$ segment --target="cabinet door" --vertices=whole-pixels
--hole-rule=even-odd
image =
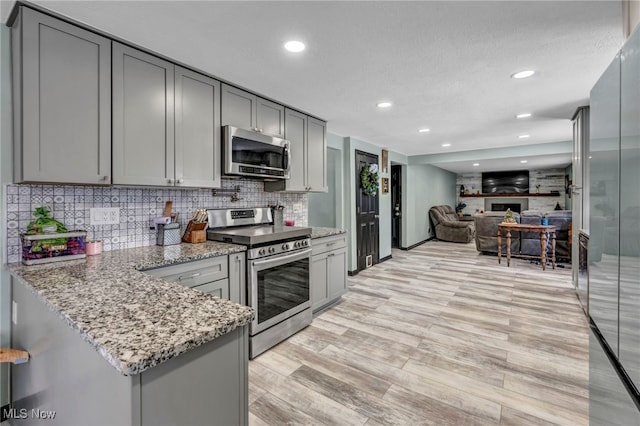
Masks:
[[[589,230],[590,235],[589,246],[589,314],[616,355],[618,354],[619,288],[618,270],[619,266],[619,177],[620,167],[619,163],[620,135],[620,59],[619,54],[592,89],[590,99],[590,116],[589,179],[590,183],[589,214],[590,221]]]
[[[255,130],[257,126],[257,120],[256,116],[257,112],[257,97],[250,93],[222,83],[221,112],[221,122],[222,126],[227,125],[251,130]]]
[[[114,42],[113,47],[113,183],[118,184],[151,185],[173,185],[175,173],[174,168],[174,68],[173,64],[137,50]]]
[[[326,130],[326,123],[312,117],[308,117],[307,144],[306,160],[307,172],[307,186],[309,191],[318,192],[328,192],[327,179],[326,173],[327,167],[327,153]]]
[[[175,66],[175,174],[176,184],[181,186],[202,187],[220,187],[220,170],[221,166],[220,153],[220,83],[213,79],[183,68]]]
[[[284,106],[262,98],[257,98],[257,112],[256,116],[257,120],[257,128],[262,133],[283,138],[285,134],[285,110]]]
[[[306,166],[305,155],[307,131],[307,116],[296,111],[287,109],[285,117],[285,137],[290,143],[290,179],[285,181],[286,186],[286,190],[295,191],[306,191]]]
[[[245,257],[245,253],[237,253],[229,255],[229,260],[228,271],[230,284],[229,291],[229,300],[244,305],[246,304],[246,278]]]
[[[229,279],[224,279],[216,281],[207,283],[192,287],[195,291],[196,290],[225,299],[229,300]]]
[[[328,253],[325,253],[317,255],[313,255],[310,270],[310,299],[313,311],[321,307],[326,303],[328,296],[328,288],[327,284],[328,280],[327,270],[328,258]]]
[[[111,41],[105,38],[27,8],[22,7],[20,20],[14,29],[14,70],[16,102],[17,107],[16,111],[16,181],[104,184],[110,184],[111,151]],[[22,42],[22,51],[15,49]]]
[[[333,299],[339,297],[347,290],[347,251],[345,247],[344,249],[335,250],[329,253],[328,258],[328,298]]]
[[[640,31],[636,30],[625,44],[622,51],[621,72],[621,122],[620,207],[620,260],[619,271],[620,279],[619,316],[619,358],[627,373],[636,386],[640,386],[640,358],[638,354],[640,347],[640,316],[638,311],[640,307],[640,273],[640,192],[640,120]]]

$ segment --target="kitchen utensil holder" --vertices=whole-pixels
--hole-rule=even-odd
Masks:
[[[272,215],[274,226],[276,226],[280,227],[284,226],[283,211],[282,209],[279,209],[275,208],[277,209],[272,209]]]
[[[170,223],[168,224],[157,224],[158,227],[156,244],[162,246],[178,244],[181,242],[180,223]]]
[[[182,242],[195,243],[202,243],[206,241],[206,232],[207,222],[197,222],[189,221],[182,238]]]

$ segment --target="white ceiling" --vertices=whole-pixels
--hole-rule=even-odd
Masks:
[[[565,141],[572,139],[571,117],[578,106],[588,104],[589,91],[622,44],[622,1],[341,1],[260,2],[184,1],[38,1],[34,2],[152,50],[327,120],[330,133],[349,136],[410,156]],[[289,39],[303,40],[308,47],[302,54],[290,54],[281,47]],[[525,69],[537,69],[538,75],[524,80],[511,79],[509,74]],[[571,159],[566,153],[561,160],[547,155],[547,163],[568,165]],[[389,99],[394,105],[386,110],[377,109],[376,102]],[[514,116],[524,111],[534,114],[530,119],[517,120]],[[505,158],[490,166],[496,170],[505,168]],[[432,129],[430,133],[417,133],[422,126]],[[520,134],[531,134],[529,139],[517,139]]]

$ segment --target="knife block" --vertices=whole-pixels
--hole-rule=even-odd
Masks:
[[[208,224],[206,222],[202,223],[198,223],[191,221],[189,221],[182,239],[183,242],[192,243],[204,243],[206,240],[206,228]]]

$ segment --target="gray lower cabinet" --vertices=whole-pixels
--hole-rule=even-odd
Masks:
[[[12,328],[12,347],[24,349],[30,353],[30,362],[13,366],[11,388],[15,414],[27,413],[24,419],[14,421],[18,424],[77,425],[248,425],[248,335],[246,326],[238,328],[223,336],[133,376],[124,376],[115,370],[102,356],[63,321],[50,311],[36,295],[20,283],[12,281],[12,297],[19,307],[17,322]],[[38,419],[33,412],[48,413],[55,410],[55,416],[44,420]]]
[[[285,107],[274,102],[261,98],[256,95],[251,93],[226,84],[222,84],[222,98],[221,113],[222,125],[227,125],[256,131],[278,137],[284,137]]]
[[[235,254],[188,262],[177,265],[158,268],[144,271],[149,274],[170,281],[176,282],[188,287],[242,304],[245,302],[245,274],[244,269],[245,253],[235,253]]]
[[[290,179],[271,182],[267,181],[264,185],[265,191],[317,192],[328,192],[327,177],[327,162],[326,123],[322,121],[288,108],[285,111],[285,138],[290,141]]]
[[[114,42],[113,49],[113,183],[134,185],[210,187],[220,187],[220,139],[219,122],[220,100],[220,82],[133,48]]]
[[[312,254],[310,292],[310,297],[313,311],[315,312],[330,304],[335,302],[346,292],[347,286],[347,261],[346,234],[339,234],[341,235],[320,238],[312,240]]]
[[[14,135],[14,182],[80,183],[85,184],[111,184],[111,40],[25,7],[21,7],[19,14],[12,27],[12,43]]]

